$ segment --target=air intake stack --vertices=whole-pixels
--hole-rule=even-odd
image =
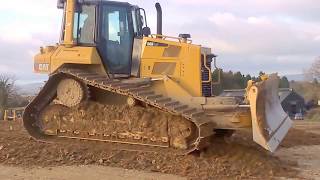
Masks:
[[[162,35],[162,9],[160,3],[156,3],[155,5],[157,12],[157,33],[158,35]]]

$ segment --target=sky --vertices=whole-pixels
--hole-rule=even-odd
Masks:
[[[316,57],[320,56],[320,0],[270,0],[266,1],[258,0],[135,0],[129,0],[130,3],[145,8],[149,25],[154,34],[156,30],[156,11],[154,7],[154,2],[160,2],[163,9],[163,31],[165,35],[176,36],[181,33],[187,33],[191,34],[193,42],[211,48],[214,53],[218,55],[218,65],[225,70],[240,71],[246,74],[257,75],[260,70],[269,73],[277,72],[281,75],[299,74],[309,67]],[[19,82],[30,82],[42,80],[47,77],[32,73],[33,57],[38,51],[40,46],[53,45],[59,41],[62,14],[61,10],[56,9],[56,0],[2,0],[0,8],[0,73],[13,74]]]

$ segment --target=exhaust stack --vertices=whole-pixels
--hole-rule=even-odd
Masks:
[[[162,35],[162,9],[160,3],[156,3],[155,5],[157,12],[157,33],[158,35]]]

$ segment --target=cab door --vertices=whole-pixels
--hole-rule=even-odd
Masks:
[[[131,70],[132,49],[133,43],[133,30],[132,26],[131,13],[128,7],[124,6],[116,5],[110,5],[106,4],[101,6],[100,31],[100,42],[98,47],[100,54],[108,73],[113,74],[117,74],[126,75],[130,76]]]

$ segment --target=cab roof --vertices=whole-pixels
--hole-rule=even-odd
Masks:
[[[117,5],[130,6],[134,6],[127,2],[112,1],[106,0],[74,0],[78,3],[82,4],[86,3],[91,4],[113,4]],[[65,4],[66,0],[58,0],[57,5],[58,9],[63,9],[64,7],[64,2]]]

